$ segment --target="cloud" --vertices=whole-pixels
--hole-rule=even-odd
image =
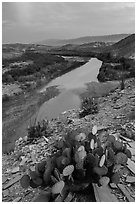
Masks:
[[[23,31],[27,41],[27,36],[32,36],[37,39],[42,38],[70,38],[77,37],[85,35],[99,35],[113,33],[118,33],[129,32],[130,29],[134,31],[135,11],[135,7],[134,3],[118,2],[119,3],[109,2],[74,2],[47,2],[43,3],[39,2],[25,2],[27,3],[20,2],[6,3],[3,3],[3,31],[6,35],[5,38],[10,38],[13,33],[20,38],[24,35],[20,35],[19,29]],[[6,34],[6,30],[10,28],[13,31]]]

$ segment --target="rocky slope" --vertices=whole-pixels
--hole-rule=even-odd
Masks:
[[[111,46],[110,51],[113,54],[111,55],[117,56],[121,56],[127,58],[134,58],[135,56],[135,34],[133,34],[123,39]]]
[[[135,34],[133,34],[129,36],[110,46],[106,47],[102,53],[98,56],[103,62],[101,67],[99,71],[98,78],[99,81],[118,80],[122,78],[127,78],[134,77],[135,75]]]
[[[14,152],[8,155],[3,155],[3,159],[2,161],[3,165],[2,170],[2,181],[3,185],[2,196],[3,201],[11,202],[12,201],[23,202],[27,201],[29,202],[33,200],[40,192],[40,188],[33,189],[30,187],[24,190],[20,185],[19,181],[21,177],[24,173],[28,171],[28,168],[34,169],[36,163],[42,161],[40,160],[45,159],[56,151],[55,144],[63,137],[65,133],[71,130],[77,134],[81,132],[88,134],[91,130],[94,124],[99,128],[103,127],[107,127],[109,133],[116,137],[119,137],[127,144],[130,149],[132,153],[132,158],[128,162],[127,170],[132,177],[134,177],[134,173],[135,149],[134,145],[135,135],[135,82],[134,78],[126,80],[125,85],[125,89],[121,91],[120,86],[108,95],[104,97],[98,99],[99,110],[98,114],[88,115],[80,119],[79,116],[79,110],[72,110],[65,112],[58,118],[52,121],[49,121],[49,136],[38,139],[32,144],[27,144],[27,137],[21,138],[16,142]],[[122,188],[122,190],[127,183],[124,179],[124,183],[119,186],[115,185],[110,188],[111,193],[114,193],[119,201],[134,201],[134,183],[128,183],[128,192],[123,190],[122,194],[120,188]],[[86,196],[79,196],[81,197],[74,196],[73,201],[92,201]]]

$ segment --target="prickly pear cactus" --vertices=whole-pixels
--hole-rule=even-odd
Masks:
[[[25,175],[21,178],[20,183],[23,188],[28,188],[30,185],[30,177],[27,175]]]
[[[109,135],[107,131],[98,132],[98,128],[95,124],[92,128],[91,132],[87,134],[83,133],[83,132],[76,134],[76,131],[65,135],[56,145],[57,153],[46,160],[41,161],[41,162],[36,164],[35,171],[31,171],[27,174],[26,174],[21,178],[20,183],[23,188],[28,188],[29,186],[33,188],[41,188],[45,187],[49,189],[51,194],[50,201],[64,201],[66,197],[69,192],[76,192],[84,190],[86,188],[93,182],[97,183],[100,186],[107,186],[110,182],[117,184],[119,183],[123,174],[123,167],[126,167],[127,161],[132,156],[130,150],[128,150],[126,145],[122,143],[119,139],[114,137],[113,135]]]
[[[72,165],[68,165],[70,166],[65,167],[63,171],[63,175],[65,176],[69,176],[73,173],[74,169],[74,166]]]

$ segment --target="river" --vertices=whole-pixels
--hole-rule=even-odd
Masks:
[[[42,119],[46,118],[50,120],[59,116],[59,114],[67,110],[72,109],[76,109],[80,107],[81,103],[80,97],[79,94],[85,91],[87,87],[87,83],[91,82],[95,82],[98,84],[97,76],[102,63],[103,62],[95,58],[91,58],[87,63],[82,66],[63,75],[51,81],[48,85],[43,88],[42,88],[41,92],[47,91],[46,90],[46,88],[49,87],[53,86],[57,86],[61,93],[57,96],[44,103],[43,104],[40,108],[39,113],[38,111],[37,121],[41,121]]]
[[[70,109],[78,109],[81,105],[80,94],[86,92],[88,85],[86,84],[90,83],[90,97],[93,96],[93,97],[97,96],[100,97],[100,96],[108,94],[111,90],[116,88],[118,84],[118,82],[111,82],[99,83],[97,79],[97,76],[99,72],[99,70],[102,64],[102,61],[101,61],[96,58],[91,58],[87,63],[82,66],[63,75],[53,80],[47,85],[40,90],[40,92],[45,92],[48,87],[57,86],[61,93],[57,96],[42,104],[42,105],[39,110],[37,117],[37,122],[42,120],[46,118],[50,120],[59,116],[61,113]]]

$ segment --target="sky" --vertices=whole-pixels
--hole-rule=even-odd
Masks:
[[[2,2],[2,43],[16,43],[14,42],[28,43],[35,42],[47,39],[68,39],[80,37],[85,36],[95,36],[111,34],[128,33],[135,33],[135,3],[127,2],[88,2],[37,2]]]

